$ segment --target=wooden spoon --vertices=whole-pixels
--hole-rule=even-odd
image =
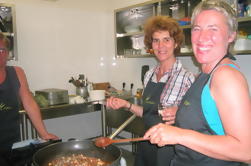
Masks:
[[[98,147],[105,147],[113,143],[129,142],[138,141],[149,140],[142,137],[136,138],[120,139],[115,139],[115,140],[108,137],[100,137],[95,140],[95,145]]]

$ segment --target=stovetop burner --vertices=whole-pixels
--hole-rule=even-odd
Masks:
[[[12,161],[14,166],[32,166],[32,158],[34,153],[40,149],[44,147],[57,142],[61,142],[63,140],[52,140],[46,141],[38,139],[29,139],[31,140],[27,140],[15,143],[12,147],[11,157],[11,161]]]

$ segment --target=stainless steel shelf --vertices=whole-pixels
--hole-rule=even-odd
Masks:
[[[251,54],[251,50],[237,50],[239,51],[236,50],[232,52],[234,53],[232,54],[240,55]]]
[[[180,27],[183,29],[191,29],[191,25],[184,25]]]
[[[135,25],[138,29],[134,32],[128,32],[127,34],[125,28],[127,24],[124,23],[125,19],[129,16],[124,13],[129,11],[129,9],[138,8],[142,8],[147,7],[147,4],[149,9],[152,4],[153,9],[151,15],[164,15],[168,13],[161,13],[162,7],[165,6],[166,2],[165,0],[151,0],[147,2],[135,5],[120,9],[118,9],[114,11],[115,15],[115,47],[116,57],[119,58],[150,58],[155,57],[154,55],[146,54],[143,55],[139,54],[140,55],[125,52],[125,50],[129,49],[133,49],[133,46],[135,42],[130,38],[133,37],[140,37],[144,36],[144,31],[143,33],[142,28],[143,22],[140,22],[140,25],[136,24],[131,20],[131,25]],[[251,33],[250,26],[251,20],[251,16],[247,17],[239,17],[237,20],[239,24],[239,31],[243,31],[249,34]],[[185,38],[184,44],[189,46],[191,43],[190,39],[191,37],[191,24],[187,25],[181,26],[184,32]],[[235,51],[232,53],[238,55],[247,54],[251,54],[251,50],[244,50],[242,51]],[[193,55],[192,51],[187,53],[181,53],[177,56],[189,56]],[[142,17],[143,17],[147,18],[151,16],[146,14],[147,13],[142,13]],[[117,15],[119,15],[119,13],[122,18],[118,19]]]
[[[116,57],[121,58],[153,58],[156,56],[152,54],[145,54],[143,55],[119,55]],[[180,53],[176,56],[189,56],[193,55],[193,52],[189,52],[185,53]]]
[[[243,22],[246,22],[251,21],[251,16],[247,17],[240,17],[236,20],[240,23]]]
[[[231,52],[235,55],[246,55],[244,54],[248,55],[246,54],[251,54],[251,50],[235,50]],[[193,54],[193,52],[189,52],[185,53],[181,53],[177,56],[192,56]]]
[[[125,10],[129,10],[129,9],[143,6],[152,4],[157,3],[165,0],[150,0],[148,1],[134,5],[133,5],[126,7],[118,9],[115,9],[114,13],[115,11],[115,13],[120,12]]]
[[[43,120],[44,119],[49,119],[61,117],[73,115],[79,114],[92,112],[96,111],[94,105],[93,105],[89,103],[83,103],[81,104],[67,104],[51,106],[46,108],[41,108],[41,112]],[[25,114],[25,111],[23,110],[22,110],[18,112],[20,112],[20,114]]]
[[[155,55],[149,54],[144,54],[142,55],[118,55],[118,58],[151,58],[155,57]]]
[[[118,58],[153,58],[156,56],[154,55],[151,54],[147,55],[118,55]],[[233,54],[238,55],[244,55],[251,54],[251,50],[236,50],[232,52]],[[176,56],[192,56],[193,54],[193,52],[189,52],[185,53],[178,53],[180,54]]]
[[[142,31],[138,32],[134,32],[126,33],[120,33],[122,34],[118,33],[116,35],[117,38],[131,36],[140,36],[144,35],[144,32]]]

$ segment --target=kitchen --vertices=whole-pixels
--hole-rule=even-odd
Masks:
[[[68,83],[69,78],[80,73],[84,73],[91,82],[105,82],[109,81],[115,88],[122,89],[122,81],[127,83],[128,90],[130,83],[134,83],[134,89],[142,87],[140,78],[141,66],[146,64],[152,66],[157,62],[152,58],[136,58],[114,59],[115,54],[114,43],[114,20],[113,15],[114,9],[120,8],[139,3],[144,2],[143,0],[112,0],[104,1],[96,0],[88,1],[76,0],[72,1],[64,0],[6,0],[1,2],[11,3],[15,4],[16,14],[16,19],[18,51],[18,61],[12,61],[8,64],[22,66],[26,73],[31,90],[33,91],[50,87],[65,89],[71,94],[75,94],[75,87]],[[93,113],[87,117],[85,115],[62,118],[51,120],[44,120],[49,131],[54,133],[63,138],[75,137],[78,138],[84,138],[93,137],[101,133],[100,124],[96,122],[99,121],[100,117],[99,113]],[[248,68],[251,59],[250,55],[237,55],[238,62],[247,78],[250,85],[251,82],[251,74]],[[184,65],[195,73],[199,71],[194,65],[190,57],[180,57]],[[95,131],[90,131],[89,126],[93,126]],[[70,130],[62,130],[62,125]],[[83,125],[88,121],[88,126]],[[75,127],[81,125],[85,127]],[[100,65],[101,62],[105,65]]]

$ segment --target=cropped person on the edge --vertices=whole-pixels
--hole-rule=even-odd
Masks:
[[[32,94],[29,89],[26,77],[24,71],[20,67],[14,66],[8,66],[7,62],[10,49],[10,42],[6,36],[2,33],[0,33],[0,134],[0,164],[5,166],[9,165],[13,165],[10,158],[11,154],[11,150],[13,143],[20,141],[19,113],[20,108],[19,107],[21,102],[29,117],[37,131],[40,137],[45,140],[54,139],[58,139],[58,137],[52,134],[47,131],[41,117],[39,106],[38,106],[33,98]]]

